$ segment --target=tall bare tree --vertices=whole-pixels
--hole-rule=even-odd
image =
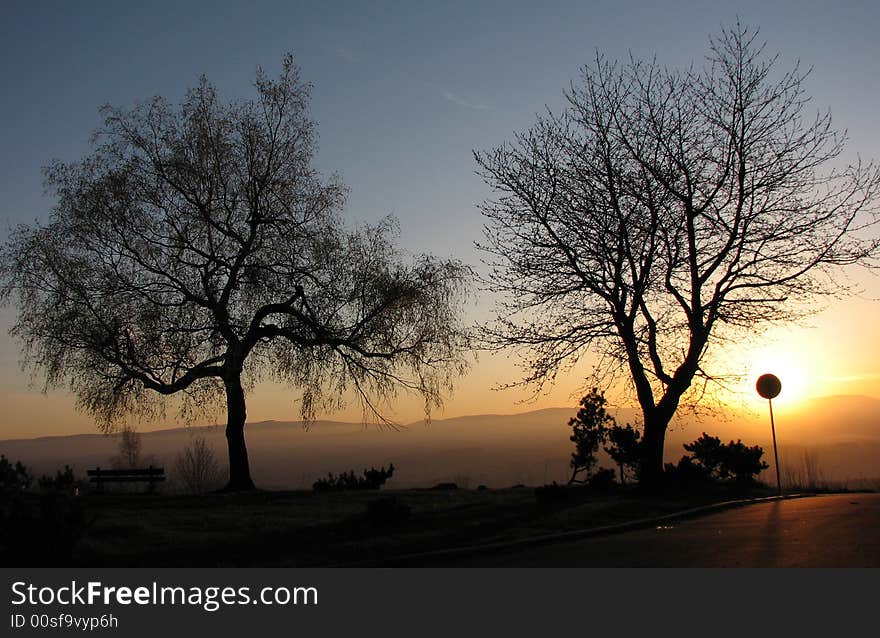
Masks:
[[[670,71],[653,62],[611,63],[599,55],[566,94],[568,105],[562,114],[549,113],[511,143],[474,155],[484,178],[497,194],[481,206],[487,221],[483,248],[491,254],[490,288],[502,294],[497,320],[485,330],[489,346],[521,348],[529,353],[524,383],[540,388],[564,366],[591,350],[599,355],[598,374],[625,372],[644,415],[641,481],[654,482],[662,470],[663,444],[668,424],[682,401],[690,400],[710,373],[701,365],[720,342],[809,311],[815,297],[841,291],[834,272],[843,265],[876,263],[878,243],[870,228],[877,223],[878,170],[874,165],[839,166],[845,138],[833,129],[830,113],[809,115],[802,69],[779,70],[776,57],[767,56],[753,31],[739,24],[711,39],[705,67]]]
[[[464,368],[465,336],[457,317],[468,270],[457,262],[423,255],[408,259],[395,246],[394,220],[352,230],[340,218],[347,191],[336,179],[324,179],[310,166],[316,150],[316,127],[307,114],[309,89],[289,55],[277,81],[257,72],[255,99],[224,103],[204,77],[177,108],[159,97],[128,110],[104,107],[104,127],[95,134],[93,152],[79,163],[56,163],[47,170],[47,181],[59,200],[49,223],[17,228],[6,244],[0,262],[2,298],[18,300],[19,316],[12,333],[23,340],[26,360],[44,373],[48,386],[66,385],[107,430],[127,414],[155,415],[168,395],[183,396],[182,411],[224,398],[228,413],[229,489],[252,488],[244,434],[247,386],[266,374],[302,390],[302,416],[312,419],[319,406],[335,407],[353,393],[380,417],[381,403],[402,388],[422,395],[427,411],[441,403],[441,393]]]

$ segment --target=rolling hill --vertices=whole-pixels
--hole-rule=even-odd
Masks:
[[[567,480],[571,447],[567,422],[574,412],[573,408],[553,408],[512,415],[477,415],[414,423],[397,430],[352,423],[319,421],[307,429],[299,422],[264,421],[248,424],[246,431],[254,481],[263,488],[308,488],[320,475],[393,463],[398,470],[387,486],[399,488],[420,487],[451,481],[463,487],[528,485]],[[880,400],[857,396],[819,398],[799,409],[778,414],[777,427],[782,468],[800,463],[805,450],[817,458],[825,479],[836,480],[880,477]],[[76,435],[0,441],[0,452],[12,460],[21,460],[37,474],[49,473],[69,463],[79,475],[92,466],[108,467],[117,450],[117,435],[81,434]],[[747,443],[764,445],[767,460],[772,462],[769,431],[764,415],[684,420],[671,428],[667,437],[666,456],[671,462],[683,454],[682,444],[699,436],[703,430],[726,439],[740,438]],[[204,426],[153,431],[142,433],[142,456],[146,461],[165,466],[172,474],[174,458],[196,432],[205,435],[221,462],[225,462],[225,441],[222,426]],[[624,409],[616,415],[619,422],[632,421],[636,412]]]

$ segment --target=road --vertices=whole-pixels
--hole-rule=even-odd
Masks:
[[[450,566],[594,567],[880,567],[880,494],[829,495],[749,505],[698,518],[667,523],[650,528],[580,540],[466,557],[443,563]]]

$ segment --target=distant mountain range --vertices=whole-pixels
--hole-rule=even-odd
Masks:
[[[397,430],[352,423],[321,421],[306,429],[302,423],[270,421],[249,423],[246,432],[253,476],[257,485],[267,488],[308,488],[321,475],[394,463],[397,470],[387,486],[400,488],[429,486],[441,482],[456,482],[460,487],[526,485],[568,480],[571,445],[567,421],[576,412],[574,408],[553,408],[512,415],[476,415],[414,423]],[[793,410],[777,412],[777,432],[782,466],[800,463],[805,450],[816,457],[826,479],[835,480],[880,477],[880,400],[859,395],[818,398]],[[11,460],[21,460],[37,474],[50,473],[68,463],[81,476],[87,467],[108,467],[117,453],[118,435],[83,434],[0,441],[0,452]],[[696,439],[703,430],[725,440],[741,438],[745,443],[765,446],[765,458],[772,463],[769,423],[764,413],[735,417],[683,418],[671,427],[667,437],[666,459],[675,461],[683,454],[682,443]],[[222,426],[205,426],[143,432],[142,457],[172,472],[174,459],[193,434],[203,434],[225,465],[225,440]],[[618,422],[635,421],[636,410],[618,411]]]

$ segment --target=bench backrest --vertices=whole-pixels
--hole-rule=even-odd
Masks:
[[[91,470],[87,470],[87,475],[91,477],[121,477],[125,476],[136,477],[155,477],[164,475],[164,468],[151,467],[141,469],[137,468],[129,469],[104,469],[98,468]]]

